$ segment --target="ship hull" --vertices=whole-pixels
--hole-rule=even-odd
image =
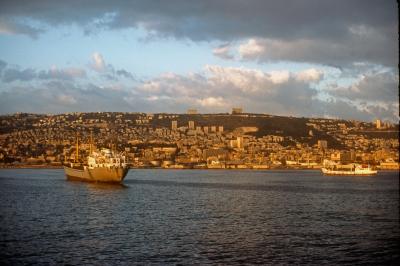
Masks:
[[[78,169],[64,166],[64,170],[68,180],[78,181],[91,182],[96,182],[117,183],[121,183],[125,177],[128,172],[129,168],[113,168],[101,167],[90,169],[86,167],[83,169]]]

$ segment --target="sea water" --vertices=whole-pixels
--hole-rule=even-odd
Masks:
[[[109,185],[66,181],[63,170],[29,169],[0,169],[0,261],[2,265],[35,264],[72,264],[121,265],[144,264],[163,265],[174,264],[221,264],[225,265],[246,264],[373,264],[395,264],[399,262],[399,185],[398,172],[379,172],[377,176],[357,177],[338,177],[324,176],[318,171],[151,170],[130,170],[123,185]]]

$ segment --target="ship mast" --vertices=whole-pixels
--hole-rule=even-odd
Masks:
[[[75,161],[76,163],[79,159],[79,136],[77,132],[76,137],[76,150]]]
[[[112,152],[116,152],[116,146],[117,148],[116,141],[116,128],[115,123],[111,123],[109,126],[109,127],[111,130],[111,135],[109,139],[110,139],[110,148]]]
[[[90,129],[90,147],[89,145],[90,149],[90,154],[92,154],[93,150],[93,129]]]

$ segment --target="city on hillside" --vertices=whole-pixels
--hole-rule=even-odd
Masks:
[[[380,169],[399,169],[399,125],[379,120],[368,122],[321,118],[307,118],[287,117],[262,114],[245,113],[241,108],[233,108],[231,113],[209,114],[198,114],[196,109],[191,109],[185,114],[160,114],[107,112],[85,113],[71,113],[52,115],[20,113],[0,116],[0,167],[60,167],[66,162],[84,161],[92,144],[98,149],[109,148],[125,155],[130,168],[167,168],[178,169],[182,168],[245,169],[313,169],[322,167],[325,159],[343,164],[356,163],[368,164]]]

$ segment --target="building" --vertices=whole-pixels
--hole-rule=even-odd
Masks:
[[[355,161],[356,157],[355,153],[352,149],[352,151],[339,151],[331,154],[331,160],[334,161],[339,162],[343,164],[353,163]]]
[[[197,109],[188,109],[187,112],[187,114],[191,114],[191,115],[199,113],[197,111]]]
[[[190,121],[189,120],[188,125],[189,130],[194,130],[195,129],[195,125],[194,121]]]
[[[222,126],[218,126],[218,132],[222,133],[224,131],[224,127]]]
[[[203,158],[207,160],[208,158],[212,157],[216,157],[216,158],[225,160],[228,156],[229,154],[227,150],[220,148],[213,148],[209,149],[205,149],[203,152]]]
[[[325,151],[328,147],[328,142],[325,140],[318,140],[318,143],[317,144],[319,149],[324,149]]]
[[[376,127],[377,129],[381,129],[382,125],[381,120],[377,119],[376,122]]]
[[[244,146],[243,141],[244,143],[243,138],[244,137],[240,136],[235,139],[237,140],[233,139],[228,142],[230,143],[229,144],[231,148],[243,149]]]
[[[240,137],[237,137],[237,148],[239,149],[243,149],[244,145],[243,137],[242,136],[238,136]]]
[[[356,158],[354,150],[350,150],[352,151],[341,151],[340,154],[340,162],[343,163],[350,163],[354,162]]]
[[[233,108],[232,109],[232,114],[239,114],[243,113],[243,109],[240,107],[235,107]]]
[[[171,129],[172,131],[176,131],[178,127],[178,122],[175,120],[171,122]]]

